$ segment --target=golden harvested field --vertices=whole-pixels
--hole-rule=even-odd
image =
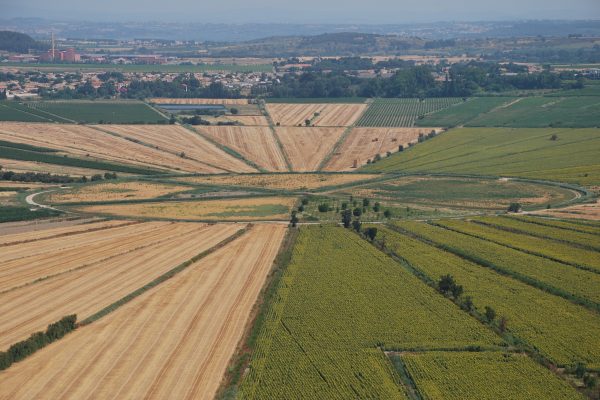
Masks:
[[[400,144],[406,148],[409,143],[416,143],[420,133],[427,134],[436,128],[354,128],[333,156],[325,168],[328,171],[340,171],[351,170],[355,164],[359,167],[365,164],[369,159],[373,159],[375,155],[379,154],[383,156],[389,151],[393,153],[398,151]]]
[[[157,104],[179,104],[183,105],[194,104],[221,105],[242,105],[249,104],[248,99],[212,99],[190,98],[150,98],[149,102]]]
[[[105,240],[98,244],[89,243],[78,246],[79,238],[75,235],[68,239],[76,245],[68,250],[51,251],[11,262],[10,267],[2,263],[3,272],[11,268],[11,273],[5,275],[2,288],[13,288],[0,294],[0,349],[5,349],[11,344],[23,339],[65,315],[76,313],[81,321],[150,282],[154,279],[196,255],[214,246],[236,232],[243,225],[215,225],[175,223],[150,223],[138,225],[137,230],[147,230],[142,234],[132,233],[128,236]],[[49,275],[48,280],[34,280]],[[153,229],[147,229],[147,225],[151,225]],[[106,236],[106,231],[98,234]]]
[[[106,171],[91,169],[65,166],[28,161],[13,160],[0,158],[0,165],[5,170],[23,173],[24,172],[49,173],[53,174],[75,176],[91,176],[95,174],[102,174]],[[127,174],[119,173],[119,176],[123,176]]]
[[[269,171],[286,171],[287,168],[284,157],[269,127],[264,127],[215,126],[196,127],[196,129],[200,132],[210,137],[217,142],[234,150],[250,161]]]
[[[30,220],[0,223],[0,237],[17,234],[31,233],[48,229],[73,226],[88,223],[101,221],[103,219],[93,218],[88,218],[70,217],[66,218],[56,217],[56,218],[37,220]]]
[[[367,104],[300,104],[268,103],[267,110],[275,124],[280,123],[281,126],[293,126],[304,125],[307,119],[311,120],[311,126],[345,127],[354,124],[367,108]],[[320,113],[316,117],[315,113]]]
[[[0,140],[3,140],[51,148],[82,157],[90,156],[90,157],[175,171],[180,170],[188,172],[211,173],[219,173],[224,171],[215,167],[211,167],[201,162],[185,158],[116,136],[107,133],[100,130],[81,125],[9,123],[0,123]]]
[[[266,225],[254,227],[245,235],[194,264],[184,271],[100,320],[81,328],[2,373],[0,398],[12,400],[48,398],[60,399],[107,398],[138,399],[212,399],[220,384],[222,377],[248,322],[251,310],[270,270],[286,229],[280,226]]]
[[[232,121],[236,121],[246,126],[268,126],[269,124],[267,120],[264,116],[235,116],[227,116],[226,119]]]
[[[290,190],[298,190],[315,189],[328,186],[334,186],[363,181],[378,177],[379,175],[365,174],[273,174],[271,175],[230,175],[189,177],[177,178],[178,181],[190,183],[215,185],[255,187]]]
[[[125,200],[133,200],[150,199],[169,194],[193,189],[188,186],[178,186],[159,183],[139,181],[140,182],[121,182],[117,183],[107,182],[98,184],[88,185],[78,188],[57,192],[53,192],[46,197],[45,201],[52,204],[61,203],[86,202],[95,202]]]
[[[20,189],[27,189],[42,188],[56,186],[58,185],[54,184],[49,184],[29,182],[20,182],[8,181],[0,180],[0,187],[3,188],[9,188],[17,190]]]
[[[109,220],[104,221],[96,220],[80,220],[70,224],[66,223],[65,225],[55,224],[50,224],[46,226],[43,224],[29,224],[27,229],[17,233],[7,234],[0,235],[0,246],[4,245],[28,242],[51,237],[67,236],[78,233],[82,233],[87,231],[100,230],[118,226],[128,225],[136,222],[127,221]],[[6,230],[8,232],[10,228],[3,226],[8,224],[2,224],[2,231]]]
[[[258,198],[247,198],[181,202],[175,201],[134,204],[101,205],[77,207],[80,212],[95,213],[123,216],[151,218],[157,218],[181,220],[224,221],[249,221],[265,219],[280,220],[287,220],[290,212],[295,203],[295,198],[287,197],[262,197]]]
[[[323,128],[277,127],[276,132],[292,166],[292,170],[300,172],[311,171],[316,171],[323,160],[331,151],[344,132],[344,128]]]
[[[242,161],[228,154],[211,143],[200,135],[180,126],[174,125],[110,125],[102,128],[127,138],[135,140],[154,146],[162,152],[171,153],[181,160],[191,161],[202,166],[203,170],[198,172],[205,173],[209,170],[236,172],[256,172],[253,168]]]

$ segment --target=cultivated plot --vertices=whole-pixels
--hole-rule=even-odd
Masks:
[[[222,145],[231,148],[247,159],[264,169],[270,171],[286,171],[287,167],[284,157],[281,151],[270,128],[266,127],[213,126],[208,126],[195,128],[200,132],[210,137]]]
[[[310,121],[310,126],[336,127],[349,126],[355,123],[362,114],[367,108],[367,104],[291,104],[269,103],[267,106],[267,110],[274,123],[283,126],[294,126],[305,125],[306,120]]]
[[[84,159],[91,157],[104,160],[174,171],[214,173],[225,172],[221,169],[211,166],[199,161],[181,157],[176,154],[164,151],[89,127],[80,125],[36,124],[3,123],[0,126],[0,140],[4,140],[28,145],[49,147],[69,155],[74,155]],[[149,125],[140,129],[149,129]]]
[[[422,118],[427,114],[447,108],[464,100],[457,98],[429,98],[427,99],[376,99],[368,108],[357,123],[357,126],[366,127],[412,127],[417,119]],[[440,126],[438,125],[428,125],[431,126]]]
[[[249,104],[249,99],[219,99],[197,98],[152,98],[148,100],[150,103],[161,104],[189,105],[197,104],[216,105],[244,105]]]
[[[388,152],[394,153],[399,151],[400,147],[406,148],[409,143],[416,143],[420,134],[424,135],[429,134],[432,130],[437,132],[438,130],[434,128],[354,128],[334,154],[324,169],[328,171],[344,171],[359,167],[374,159],[376,155],[384,156]]]
[[[270,270],[286,229],[280,226],[266,225],[253,227],[248,233],[190,266],[182,272],[102,319],[80,329],[3,372],[0,398],[31,399],[43,397],[67,399],[93,398],[152,398],[213,399],[228,363],[242,335],[252,308]]]
[[[43,253],[2,263],[4,273],[0,300],[0,349],[5,349],[12,344],[24,339],[66,315],[75,314],[82,320],[96,313],[184,262],[216,245],[240,229],[242,225],[164,224],[150,223],[150,228],[144,224],[129,230],[129,235],[115,235],[97,243],[82,240],[80,246],[78,237],[70,237],[71,248]],[[16,246],[29,246],[36,242]],[[142,232],[136,235],[135,228]],[[106,235],[106,231],[96,235]]]
[[[147,145],[185,161],[190,161],[203,166],[204,171],[209,170],[236,172],[255,172],[255,170],[244,162],[220,149],[200,135],[180,126],[167,125],[161,126],[113,125],[101,127],[115,133],[129,140],[133,140]]]
[[[259,174],[254,174],[250,175],[226,175],[200,176],[177,178],[177,181],[189,183],[213,185],[235,186],[265,188],[287,190],[311,190],[325,187],[349,184],[365,181],[379,177],[379,175],[365,174]]]
[[[276,133],[290,162],[293,171],[305,172],[306,171],[316,171],[324,159],[332,150],[344,132],[344,128],[323,128],[277,127]]]

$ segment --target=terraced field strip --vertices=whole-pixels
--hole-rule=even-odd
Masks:
[[[115,220],[91,222],[86,223],[82,219],[82,223],[72,226],[58,227],[49,229],[37,230],[8,235],[0,235],[0,246],[19,244],[36,241],[36,240],[49,239],[59,237],[63,237],[75,235],[89,231],[96,231],[134,223],[130,221],[121,221]]]
[[[200,260],[172,278],[102,319],[80,329],[54,344],[45,348],[26,360],[13,366],[3,373],[0,398],[27,399],[43,397],[67,399],[96,398],[150,398],[213,399],[229,360],[241,338],[252,308],[270,270],[285,232],[285,227],[265,225],[254,227],[240,238]]]
[[[249,104],[249,99],[221,99],[181,98],[152,98],[148,100],[150,103],[161,104],[179,104],[183,105],[194,104],[221,105],[242,105]]]
[[[138,248],[137,244],[129,251],[85,267],[0,294],[0,349],[4,349],[66,315],[77,314],[79,319],[83,320],[150,282],[154,279],[198,254],[213,247],[243,227],[243,225],[217,225],[209,226],[201,224],[175,224],[176,231],[169,229],[163,236],[150,239],[153,243],[148,243]],[[110,255],[110,250],[94,253],[99,261]]]
[[[423,353],[404,353],[400,356],[407,371],[414,382],[422,399],[436,399],[441,398],[452,400],[476,399],[481,400],[510,399],[518,400],[543,399],[584,399],[582,395],[547,369],[536,363],[525,355],[496,352],[427,352]]]
[[[511,232],[520,233],[544,239],[549,239],[566,243],[570,245],[580,246],[591,250],[600,251],[600,237],[597,235],[572,231],[566,232],[562,229],[554,229],[550,227],[546,227],[518,220],[508,217],[492,218],[494,217],[482,217],[473,219],[474,222],[481,223],[495,228],[499,228]]]
[[[427,114],[447,108],[463,101],[461,98],[429,98],[427,99],[377,99],[371,103],[356,125],[360,127],[412,127],[417,119]]]
[[[580,204],[562,208],[559,209],[543,210],[538,211],[537,214],[542,215],[546,215],[552,217],[571,219],[589,222],[593,221],[597,222],[600,221],[600,201],[597,201],[593,203]]]
[[[290,262],[286,268],[258,335],[255,351],[238,394],[244,399],[280,399],[295,398],[406,398],[405,391],[399,384],[399,379],[381,349],[407,350],[448,348],[462,349],[470,345],[479,345],[485,348],[501,344],[502,340],[399,265],[393,260],[353,233],[338,227],[302,226]]]
[[[437,128],[354,128],[345,140],[332,156],[330,160],[324,169],[328,171],[343,171],[362,166],[366,164],[368,160],[372,160],[377,154],[384,156],[388,151],[392,153],[398,152],[401,145],[406,149],[409,143],[416,143],[420,134],[428,134]]]
[[[282,126],[292,126],[305,125],[305,120],[310,120],[312,126],[323,127],[344,127],[353,125],[367,108],[367,104],[299,104],[267,103],[266,108],[275,125],[279,124]]]
[[[438,225],[495,243],[560,262],[581,268],[600,274],[600,252],[574,247],[567,244],[514,232],[510,233],[487,226],[476,224],[471,222],[448,220],[435,221]]]
[[[111,125],[102,127],[111,131],[128,138],[146,143],[162,151],[171,153],[184,160],[191,160],[204,165],[204,170],[199,170],[196,172],[209,173],[214,173],[206,170],[237,172],[254,172],[255,170],[242,161],[238,159],[218,148],[200,135],[194,133],[186,128],[176,125],[150,126],[124,125]]]
[[[268,126],[269,124],[267,119],[263,116],[255,116],[235,115],[225,117],[232,121],[236,121],[246,126]]]
[[[214,173],[224,172],[220,169],[209,167],[202,163],[166,152],[88,127],[80,125],[36,124],[2,123],[0,127],[0,139],[13,142],[45,146],[73,155],[83,158],[92,157],[100,159],[175,171]]]
[[[546,218],[533,217],[529,216],[520,216],[512,218],[518,219],[517,220],[555,228],[563,229],[566,236],[569,231],[573,231],[597,235],[600,235],[600,225],[597,226],[582,224],[574,222],[564,221]]]
[[[431,172],[531,178],[573,183],[590,186],[600,184],[600,162],[597,155],[600,151],[600,129],[521,129],[499,128],[464,128],[452,130],[401,153],[366,168],[384,172]],[[551,140],[552,135],[556,135],[558,140]]]
[[[474,309],[483,315],[485,306],[490,306],[496,311],[498,318],[507,317],[507,331],[520,341],[533,348],[545,357],[558,365],[572,365],[580,361],[592,368],[600,368],[600,338],[597,334],[600,328],[600,316],[596,311],[592,311],[559,297],[533,287],[513,278],[497,273],[491,269],[467,260],[428,243],[443,243],[448,231],[424,223],[407,221],[394,223],[394,226],[418,236],[418,239],[378,226],[379,234],[385,237],[386,247],[405,260],[431,282],[436,282],[445,274],[451,274],[457,283],[464,288],[463,299],[471,295]]]
[[[292,167],[293,171],[301,172],[314,171],[318,170],[322,160],[328,155],[344,132],[344,128],[282,127],[275,127],[276,134],[283,146],[283,150],[287,155]]]
[[[209,136],[217,142],[234,150],[257,165],[268,171],[280,172],[287,171],[287,167],[284,156],[275,140],[269,127],[250,127],[228,126],[210,126],[205,127],[197,127],[196,129]]]

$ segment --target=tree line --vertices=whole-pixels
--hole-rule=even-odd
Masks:
[[[4,370],[8,368],[14,363],[24,359],[38,350],[63,337],[77,327],[77,316],[73,314],[64,317],[56,323],[49,324],[45,332],[40,331],[32,334],[28,339],[21,341],[10,346],[6,352],[0,352],[0,370]]]
[[[74,183],[83,183],[88,181],[88,177],[72,177],[68,175],[62,175],[46,173],[37,173],[31,172],[19,173],[12,171],[0,171],[0,180],[20,182],[30,182],[53,183],[57,184]],[[117,179],[117,174],[115,173],[106,172],[104,175],[99,174],[95,174],[90,177],[89,180],[93,181]]]

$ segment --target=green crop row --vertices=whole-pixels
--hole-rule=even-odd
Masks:
[[[447,108],[464,100],[457,98],[429,98],[427,99],[377,99],[372,103],[357,123],[357,126],[368,127],[412,127],[417,119],[424,117],[426,114]]]

